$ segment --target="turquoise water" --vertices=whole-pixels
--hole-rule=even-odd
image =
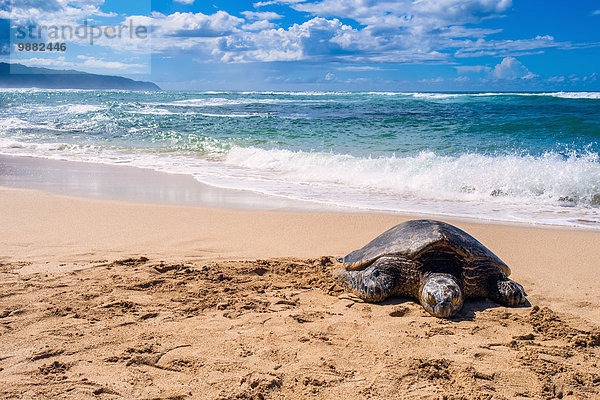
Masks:
[[[190,175],[202,182],[221,187],[250,190],[278,196],[369,209],[472,217],[488,219],[600,228],[600,92],[523,94],[463,93],[176,92],[0,90],[0,153],[128,165]]]

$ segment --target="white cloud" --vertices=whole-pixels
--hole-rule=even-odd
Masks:
[[[253,5],[256,9],[257,8],[270,5],[279,4],[289,4],[300,3],[305,1],[307,0],[269,0],[271,1],[266,1],[254,3]]]
[[[255,31],[271,29],[275,28],[276,26],[275,24],[270,22],[267,20],[261,20],[248,24],[246,24],[242,25],[242,29],[248,31]]]
[[[532,73],[520,62],[516,58],[512,57],[505,57],[500,64],[497,64],[491,72],[493,76],[497,79],[505,79],[509,80],[520,79],[532,79],[538,76]]]
[[[600,15],[600,9],[594,11],[590,14],[593,15]]]
[[[483,38],[486,36],[501,32],[502,32],[502,29],[491,29],[473,28],[469,28],[462,26],[457,25],[453,25],[445,29],[440,32],[440,36],[444,37],[455,38],[462,38],[460,37],[469,38]]]
[[[189,5],[193,4],[195,0],[174,0],[172,1],[184,4]]]
[[[373,35],[372,31],[364,29],[360,30],[344,24],[336,18],[332,20],[316,17],[301,24],[295,24],[286,29],[281,28],[251,32],[242,32],[219,39],[217,48],[211,53],[226,62],[276,61],[297,61],[301,60],[324,61],[349,61],[353,63],[382,62],[402,62],[439,61],[447,59],[449,55],[434,51],[415,40],[403,40],[399,38],[387,38]]]
[[[370,66],[345,66],[343,67],[338,67],[334,68],[335,70],[346,71],[377,71],[392,70],[390,69],[385,69],[380,67]]]
[[[260,12],[248,11],[244,11],[240,13],[242,14],[249,20],[268,20],[268,21],[277,19],[281,19],[284,17],[274,12]]]
[[[344,47],[358,50],[354,60],[358,62],[394,62],[403,63],[444,62],[453,57],[506,56],[531,52],[544,48],[565,46],[565,43],[558,43],[550,36],[538,36],[534,39],[516,40],[484,40],[487,36],[500,32],[500,29],[487,29],[463,26],[476,23],[485,19],[500,16],[509,11],[512,5],[512,0],[394,0],[324,0],[320,1],[286,2],[295,10],[312,14],[319,18],[350,18],[365,26],[359,29],[351,35],[344,35],[345,39],[352,40],[354,44],[344,43]]]
[[[378,26],[399,27],[427,31],[431,31],[443,27],[477,22],[494,15],[500,15],[508,10],[512,4],[512,0],[422,0],[418,1],[408,0],[324,0],[315,2],[293,4],[292,8],[315,15],[325,17],[334,17],[351,18],[362,24],[374,27]]]
[[[152,18],[148,17],[138,17],[138,22],[146,22],[139,25],[152,25],[154,32],[158,37],[165,36],[188,37],[217,37],[231,34],[238,26],[245,21],[241,18],[235,17],[223,11],[218,11],[214,14],[208,15],[201,13],[182,13],[178,12],[167,15],[155,12],[152,14]]]
[[[111,17],[117,15],[114,13],[105,13],[100,10],[100,6],[104,4],[104,0],[12,0],[10,3],[11,7],[7,10],[0,10],[0,18],[6,19],[10,19],[12,23],[22,23],[31,21],[35,21],[40,24],[51,25],[59,25],[73,23],[84,18],[99,17]]]
[[[593,73],[587,76],[585,76],[581,79],[584,81],[595,81],[597,80],[597,76],[596,72],[593,72]]]
[[[69,67],[73,67],[73,63],[65,61],[65,56],[59,56],[54,58],[43,58],[33,57],[26,59],[13,59],[12,61],[26,66],[49,67],[62,67],[60,68]]]
[[[132,63],[131,64],[115,61],[107,61],[93,57],[80,55],[76,57],[82,61],[66,61],[65,56],[61,56],[50,58],[34,57],[23,59],[12,59],[12,61],[24,65],[29,66],[63,68],[72,68],[78,70],[105,70],[103,69],[118,70],[121,72],[134,72],[137,70],[147,67],[146,65]]]
[[[135,25],[152,26],[152,40],[99,40],[97,45],[110,47],[116,51],[140,51],[171,54],[181,51],[190,51],[198,60],[234,63],[249,62],[294,61],[349,62],[364,70],[357,64],[378,63],[447,63],[456,58],[488,56],[508,58],[526,54],[533,54],[547,48],[573,48],[573,44],[556,42],[552,36],[537,36],[532,39],[502,40],[489,40],[488,36],[498,33],[501,29],[484,29],[473,25],[483,20],[504,15],[512,8],[512,0],[275,0],[255,3],[256,8],[274,4],[285,5],[297,11],[312,14],[312,18],[304,22],[282,27],[272,21],[283,19],[283,15],[270,11],[243,11],[240,18],[220,10],[212,14],[178,12],[167,15],[155,12],[150,16],[130,16],[125,18],[125,24],[131,22]],[[47,8],[57,15],[81,16],[85,14],[98,15],[104,0],[13,0],[21,5],[20,12],[42,13]],[[459,73],[486,72],[493,76],[509,74],[500,63],[498,74],[489,67],[481,66],[456,67]],[[355,28],[353,23],[342,23],[345,18],[353,20],[362,26]],[[173,0],[190,5],[194,0]],[[528,79],[526,73],[518,78]]]
[[[457,71],[460,74],[469,73],[473,73],[490,72],[491,68],[487,66],[479,65],[466,65],[464,66],[456,66],[454,67]]]
[[[184,40],[186,48],[198,48],[201,44],[205,49],[212,48],[210,54],[226,62],[313,60],[342,61],[357,63],[446,63],[455,58],[490,56],[505,57],[539,53],[547,48],[574,48],[569,42],[556,42],[551,35],[539,35],[532,39],[502,40],[488,40],[487,36],[499,33],[501,29],[483,29],[465,24],[475,24],[485,19],[501,16],[511,9],[512,0],[325,0],[317,1],[295,0],[280,0],[253,4],[257,7],[273,4],[287,5],[295,10],[312,14],[313,18],[303,23],[277,29],[271,20],[281,17],[278,13],[247,11],[242,12],[248,22],[233,21],[233,27],[220,32],[213,27],[213,37],[221,36],[215,43]],[[364,26],[356,28],[340,22],[341,17],[351,19]],[[188,27],[180,30],[176,36],[185,38]],[[174,45],[178,48],[185,48],[183,42]]]
[[[454,21],[454,23],[460,23],[475,22],[494,15],[500,15],[509,10],[512,6],[512,0],[474,0],[470,1],[458,0],[423,0],[411,2],[415,12],[434,17],[444,21]]]
[[[244,11],[241,13],[245,16],[247,20],[255,22],[242,25],[241,29],[248,31],[255,31],[273,29],[277,26],[273,23],[269,21],[273,20],[280,19],[284,17],[274,12],[264,12]]]
[[[482,65],[473,65],[453,66],[461,76],[455,79],[457,81],[461,81],[463,80],[458,78],[468,78],[463,75],[468,73],[477,74],[484,74],[491,79],[502,80],[510,80],[521,79],[526,80],[536,78],[539,76],[532,73],[519,61],[515,57],[509,56],[504,58],[503,58],[501,62],[493,67]]]
[[[520,54],[521,55],[533,53],[545,48],[570,48],[572,44],[556,42],[552,36],[537,36],[536,38],[530,39],[506,40],[486,40],[482,39],[474,40],[454,40],[446,45],[457,48],[457,51],[453,54],[457,57],[470,57],[493,56],[499,57],[504,56]]]
[[[524,76],[520,78],[526,80],[537,78],[539,78],[539,75],[529,72]]]
[[[229,62],[270,61],[294,61],[313,58],[317,59],[324,56],[333,57],[349,53],[358,45],[351,37],[359,32],[335,19],[330,21],[323,18],[314,18],[302,24],[295,24],[287,29],[283,28],[259,31],[254,33],[246,32],[219,39],[217,48],[212,53],[220,56],[222,61]]]
[[[148,66],[141,64],[129,64],[117,61],[107,61],[93,57],[89,56],[80,55],[76,57],[84,62],[75,64],[78,68],[85,67],[93,69],[107,69],[124,71],[127,70],[134,70],[144,68]]]
[[[444,81],[444,78],[442,77],[435,77],[437,78],[422,79],[417,82],[421,83],[440,83]]]
[[[448,55],[432,50],[428,44],[417,37],[381,36],[368,29],[357,29],[342,23],[337,18],[329,19],[315,17],[301,24],[295,24],[286,29],[280,28],[251,33],[242,32],[220,40],[218,50],[213,54],[223,53],[222,60],[230,62],[308,60],[326,59],[330,61],[345,60],[355,63],[378,62],[413,62],[446,60]]]

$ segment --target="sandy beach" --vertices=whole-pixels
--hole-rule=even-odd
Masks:
[[[144,399],[325,398],[434,399],[596,399],[600,392],[600,286],[597,281],[600,233],[596,231],[560,229],[448,220],[480,240],[511,267],[513,279],[523,284],[529,296],[526,306],[506,309],[486,300],[468,301],[454,320],[432,318],[416,302],[393,298],[381,304],[365,304],[342,290],[331,276],[340,265],[334,259],[360,247],[386,229],[411,217],[402,215],[319,211],[291,211],[272,206],[265,209],[240,209],[152,203],[69,196],[32,189],[1,187],[0,196],[0,398],[135,398]]]
[[[96,0],[0,1],[0,400],[600,400],[600,55],[600,1],[538,3],[514,0],[306,0],[204,1],[189,0],[119,1]]]

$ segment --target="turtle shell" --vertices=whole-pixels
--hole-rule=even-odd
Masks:
[[[422,255],[437,249],[445,253],[453,253],[459,255],[465,262],[483,261],[488,265],[496,265],[507,277],[511,273],[510,268],[494,254],[477,240],[459,228],[443,222],[425,219],[408,221],[395,226],[378,236],[362,248],[354,251],[345,256],[342,260],[348,270],[363,270],[380,257],[388,255],[398,255],[417,260]]]

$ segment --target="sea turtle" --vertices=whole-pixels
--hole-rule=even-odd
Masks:
[[[516,306],[524,302],[526,294],[521,285],[507,278],[511,271],[507,265],[477,240],[462,230],[447,223],[431,220],[412,220],[395,226],[374,239],[361,249],[352,252],[337,261],[345,263],[346,269],[338,272],[337,278],[342,285],[356,293],[362,299],[369,302],[379,302],[390,296],[410,297],[418,300],[429,313],[437,317],[450,318],[462,308],[464,298],[487,298],[506,306]]]

